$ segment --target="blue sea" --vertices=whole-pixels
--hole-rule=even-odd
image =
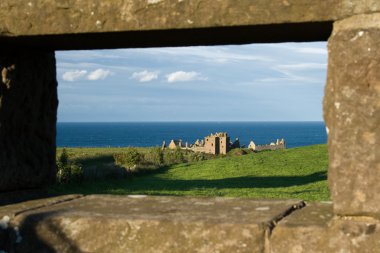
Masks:
[[[231,139],[239,138],[240,144],[247,146],[252,139],[256,144],[265,144],[276,141],[276,139],[284,138],[288,148],[326,143],[327,138],[324,122],[122,122],[118,123],[57,123],[57,147],[122,147],[133,146],[138,147],[161,146],[164,139],[168,145],[171,139],[181,139],[185,142],[193,143],[198,139],[202,139],[211,133],[218,132],[227,132]]]

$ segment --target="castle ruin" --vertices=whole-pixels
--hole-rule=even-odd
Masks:
[[[174,149],[178,148],[182,149],[211,154],[226,154],[232,149],[245,147],[240,145],[240,141],[237,137],[233,143],[230,138],[226,132],[217,132],[214,134],[212,133],[208,136],[204,137],[204,140],[197,139],[194,144],[189,145],[186,141],[184,146],[182,139],[176,140],[171,140],[169,145],[169,149]],[[252,140],[249,145],[248,148],[254,151],[271,150],[285,149],[286,147],[284,139],[277,139],[276,143],[272,143],[263,145],[256,145]]]
[[[226,154],[230,150],[237,147],[240,147],[239,140],[237,139],[232,143],[229,137],[226,132],[217,132],[214,134],[211,133],[209,136],[204,137],[204,140],[197,139],[194,144],[188,145],[188,142],[186,142],[184,147],[182,140],[171,140],[169,145],[169,149],[174,149],[179,148],[189,150],[191,150],[195,152],[199,152],[211,154]]]

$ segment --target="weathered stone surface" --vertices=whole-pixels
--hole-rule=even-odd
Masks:
[[[363,218],[346,217],[339,219],[333,220],[333,222],[329,225],[329,229],[324,236],[324,242],[320,245],[327,245],[326,250],[320,252],[334,252],[341,253],[339,252],[362,253],[370,253],[379,252],[380,248],[380,221],[363,217]]]
[[[55,174],[55,147],[57,100],[57,86],[55,64],[55,57],[53,52],[31,51],[21,51],[0,53],[0,68],[1,73],[0,90],[0,191],[34,188],[43,186],[50,182],[54,182]]]
[[[81,197],[83,196],[78,194],[74,194],[72,195],[68,195],[53,197],[46,198],[33,200],[20,202],[21,203],[12,204],[8,205],[0,206],[0,219],[5,216],[12,218],[16,217],[15,216],[27,211],[34,210],[38,209],[43,207],[50,206],[60,203],[73,200]]]
[[[73,1],[69,0],[38,0],[20,1],[6,0],[0,2],[0,45],[10,46],[15,45],[23,46],[28,45],[49,47],[51,49],[76,49],[159,46],[235,43],[326,40],[330,34],[332,22],[355,14],[380,12],[380,2],[376,0],[337,0],[321,1],[299,0],[252,0],[218,0],[186,0],[182,1],[174,0],[98,0],[94,1],[84,0]],[[219,30],[216,28],[233,28]]]
[[[270,241],[271,253],[297,253],[301,252],[316,253],[326,253],[324,252],[335,253],[345,252],[352,253],[369,253],[378,252],[380,248],[380,228],[379,230],[380,221],[375,219],[362,217],[335,217],[333,213],[331,204],[315,203],[310,203],[307,207],[295,212],[283,219],[273,231]]]
[[[88,196],[83,198],[46,207],[23,213],[15,217],[12,221],[13,226],[18,226],[22,237],[22,243],[17,245],[16,252],[41,252],[45,250],[49,252],[213,252],[264,252],[265,242],[265,236],[273,219],[287,210],[298,201],[259,201],[244,199],[172,197],[118,196]]]
[[[190,1],[166,0],[149,0],[145,1],[135,0],[121,0],[93,1],[83,0],[77,1],[63,0],[59,1],[53,0],[37,0],[21,1],[5,0],[0,3],[0,13],[1,35],[6,36],[63,34],[108,32],[119,31],[194,28],[272,24],[309,22],[332,21],[357,14],[380,11],[380,3],[376,0],[364,0],[360,1],[344,0],[317,1],[301,0],[260,0],[256,1],[240,0],[237,4],[236,0],[194,0]]]
[[[329,133],[328,143],[329,147],[329,157],[330,161],[328,178],[333,201],[335,214],[344,215],[367,215],[380,217],[380,169],[380,70],[380,13],[368,15],[359,15],[337,22],[334,26],[334,31],[328,43],[329,53],[328,78],[325,90],[324,107],[324,117]]]
[[[21,238],[22,238],[19,233],[18,227],[12,227],[10,223],[11,219],[20,214],[24,212],[35,210],[44,207],[49,206],[82,197],[79,195],[67,195],[65,196],[52,197],[48,198],[21,202],[16,204],[6,205],[0,206],[0,252],[14,252],[14,245],[20,242]]]
[[[322,238],[328,229],[328,224],[333,217],[332,203],[308,203],[306,207],[300,210],[294,212],[289,216],[280,221],[279,223],[273,231],[270,240],[271,253],[302,253],[300,252],[317,253],[328,252],[322,242]]]

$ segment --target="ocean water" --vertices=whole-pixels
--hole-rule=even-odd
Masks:
[[[127,122],[119,123],[57,123],[57,147],[122,147],[133,146],[138,147],[161,146],[164,139],[168,145],[171,139],[181,139],[185,142],[194,143],[196,139],[202,139],[211,133],[218,132],[227,132],[231,139],[239,138],[240,144],[248,146],[251,139],[257,144],[265,144],[276,141],[276,139],[284,138],[288,148],[324,143],[328,142],[324,122]]]

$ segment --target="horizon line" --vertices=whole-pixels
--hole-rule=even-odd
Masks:
[[[298,122],[323,122],[324,124],[324,120],[294,120],[284,121],[280,120],[276,121],[277,120],[257,121],[248,121],[250,120],[245,121],[241,120],[233,121],[204,121],[201,120],[197,121],[57,121],[57,123],[266,123],[271,122],[275,123]]]

